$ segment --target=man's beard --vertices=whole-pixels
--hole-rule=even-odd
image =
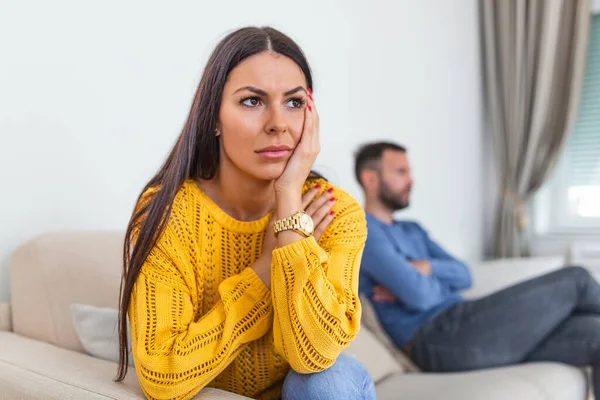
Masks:
[[[410,187],[406,188],[403,192],[397,194],[392,192],[385,184],[382,184],[379,195],[379,200],[388,208],[393,211],[398,211],[408,207],[409,205],[409,201],[404,201],[401,199],[402,195],[405,191],[410,191]]]

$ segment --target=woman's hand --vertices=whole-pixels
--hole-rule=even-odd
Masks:
[[[313,235],[318,242],[323,233],[333,220],[335,214],[331,211],[334,205],[336,200],[333,194],[333,188],[326,191],[317,198],[320,189],[320,185],[308,190],[302,197],[302,208],[313,219],[314,229]],[[271,255],[277,244],[277,240],[274,234],[273,225],[277,218],[277,213],[274,214],[267,227],[263,243],[262,255]]]
[[[309,190],[308,190],[302,198],[303,204],[302,206],[306,213],[311,216],[314,224],[314,230],[313,235],[318,242],[321,236],[334,219],[335,212],[331,211],[336,201],[333,188],[330,188],[318,197],[316,197],[321,186],[317,186]]]
[[[333,188],[326,191],[317,198],[321,186],[317,186],[308,190],[302,197],[302,207],[309,216],[313,219],[314,229],[313,235],[318,242],[321,236],[334,219],[335,213],[331,211],[336,201]],[[275,212],[265,232],[262,251],[261,255],[253,267],[258,276],[262,279],[266,286],[270,288],[270,269],[272,258],[272,253],[275,249],[277,245],[277,239],[274,234],[273,225],[278,216]],[[283,231],[280,235],[284,234]]]
[[[303,129],[300,140],[287,163],[283,173],[274,183],[275,194],[278,200],[277,208],[279,217],[284,218],[300,210],[282,210],[280,202],[289,203],[293,203],[297,207],[301,199],[302,188],[320,151],[319,117],[312,96],[310,89],[305,110]]]

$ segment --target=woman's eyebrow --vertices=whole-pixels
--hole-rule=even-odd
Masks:
[[[306,92],[306,90],[301,86],[299,86],[295,88],[288,91],[284,93],[284,96],[288,96],[293,94],[297,92],[302,90],[302,91]]]
[[[234,94],[244,90],[248,90],[249,91],[257,94],[263,96],[267,96],[267,92],[263,90],[257,88],[253,86],[245,86],[238,89],[234,92]]]
[[[257,88],[253,86],[245,86],[238,89],[234,92],[234,94],[239,92],[245,90],[255,93],[262,96],[268,96],[267,92],[261,89]],[[306,91],[302,86],[298,86],[298,87],[292,89],[285,92],[283,96],[288,96],[298,92],[298,91],[302,91],[306,92]]]

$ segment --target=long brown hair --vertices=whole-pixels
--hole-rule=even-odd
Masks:
[[[116,381],[122,381],[127,373],[129,360],[127,330],[127,315],[132,289],[145,260],[166,226],[177,191],[186,180],[197,178],[208,180],[214,178],[219,166],[219,142],[215,134],[223,91],[228,75],[244,59],[264,51],[271,51],[289,57],[301,68],[306,79],[307,87],[313,87],[310,68],[303,52],[293,40],[284,34],[270,27],[246,27],[228,34],[216,47],[209,59],[194,97],[190,112],[181,133],[166,160],[154,177],[147,183],[138,198],[138,206],[134,211],[127,227],[123,251],[124,264],[120,290],[119,307],[119,362]],[[147,200],[141,201],[143,194],[150,188],[160,188]],[[134,232],[137,239],[133,240]]]

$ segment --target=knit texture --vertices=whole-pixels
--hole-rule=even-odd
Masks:
[[[268,289],[250,267],[261,254],[265,231],[272,235],[272,228],[268,226],[272,213],[257,221],[245,222],[236,220],[219,208],[199,187],[196,182],[190,180],[183,185],[176,196],[167,226],[143,265],[132,291],[129,312],[132,335],[133,356],[139,381],[146,396],[151,399],[190,399],[207,385],[254,398],[273,399],[281,397],[281,383],[291,368],[302,373],[322,371],[332,365],[339,354],[354,338],[360,327],[361,308],[358,295],[358,272],[367,231],[364,212],[358,203],[341,189],[335,188],[335,219],[317,243],[313,236],[275,250],[271,268],[272,290]],[[322,192],[333,186],[323,179],[306,183],[304,190],[320,183]]]

